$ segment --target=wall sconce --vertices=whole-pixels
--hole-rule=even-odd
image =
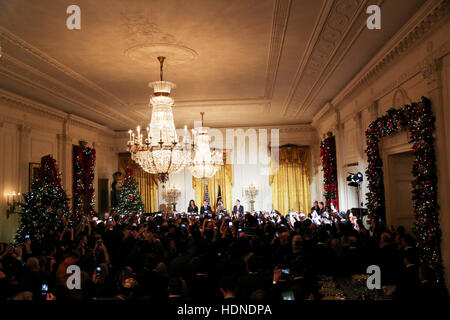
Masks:
[[[18,207],[19,200],[21,196],[21,193],[17,193],[14,191],[12,192],[7,194],[7,216],[9,219],[9,215],[13,214],[18,212],[19,205]]]

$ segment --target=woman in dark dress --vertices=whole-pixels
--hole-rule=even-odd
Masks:
[[[187,213],[194,214],[198,214],[198,208],[195,204],[195,201],[194,200],[190,200],[189,206],[187,210],[189,212]]]

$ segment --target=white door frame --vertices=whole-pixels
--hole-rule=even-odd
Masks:
[[[389,179],[389,175],[390,171],[388,158],[392,155],[399,154],[412,151],[412,145],[409,143],[404,143],[390,147],[380,148],[380,151],[383,163],[383,175],[385,195],[386,220],[386,226],[392,225],[392,215],[390,206],[388,198],[388,195],[391,195],[391,188]]]

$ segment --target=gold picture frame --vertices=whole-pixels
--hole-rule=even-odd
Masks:
[[[29,163],[29,186],[28,190],[31,191],[32,191],[32,185],[36,178],[39,177],[40,167],[40,163]]]

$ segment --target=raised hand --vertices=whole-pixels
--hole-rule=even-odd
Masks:
[[[273,278],[273,282],[276,283],[278,282],[281,277],[282,273],[282,269],[277,266],[276,266],[274,270]]]
[[[56,300],[56,298],[52,293],[48,292],[46,296],[46,299],[47,301]]]

